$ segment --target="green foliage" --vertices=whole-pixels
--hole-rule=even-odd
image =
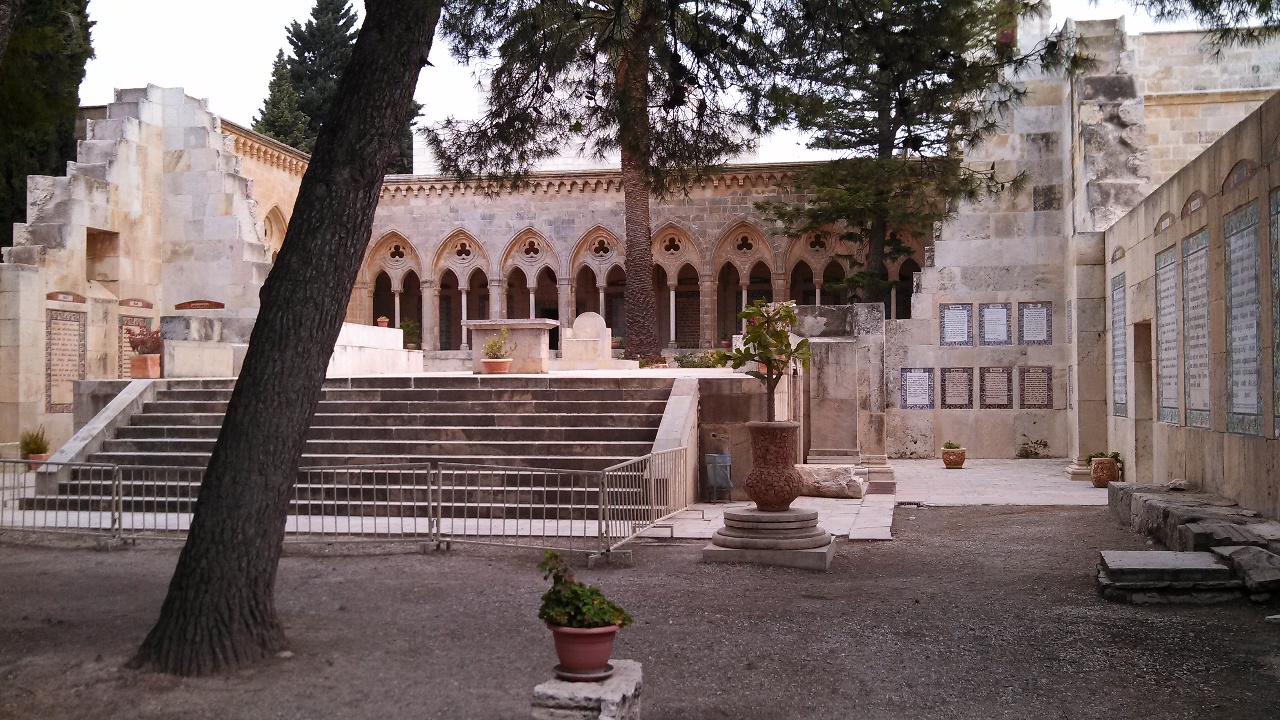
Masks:
[[[960,445],[952,441],[943,442],[942,449],[947,450],[955,450],[962,449]]]
[[[419,345],[421,342],[421,326],[417,321],[410,319],[402,321],[400,325],[403,335],[403,340],[405,344]]]
[[[1092,460],[1096,458],[1109,458],[1115,460],[1119,468],[1122,470],[1125,465],[1118,452],[1095,452],[1088,454],[1085,458],[1086,464],[1091,464]]]
[[[716,351],[704,351],[691,353],[677,354],[674,359],[677,366],[683,368],[711,368],[722,367],[725,365],[726,359],[724,355]]]
[[[803,339],[793,344],[791,330],[797,322],[796,305],[794,301],[768,303],[758,300],[737,315],[745,321],[742,347],[731,351],[716,351],[716,358],[728,362],[735,370],[751,363],[758,368],[745,373],[763,382],[768,393],[767,420],[771,422],[775,420],[775,392],[778,384],[787,373],[793,362],[799,362],[807,369],[810,358],[809,339]]]
[[[558,554],[546,549],[543,560],[536,565],[544,578],[552,580],[552,587],[542,595],[538,618],[549,624],[574,628],[594,628],[611,626],[625,627],[633,623],[632,617],[621,607],[605,598],[599,587],[576,581],[571,569]]]
[[[838,151],[842,159],[795,174],[789,187],[803,198],[799,203],[766,202],[758,205],[795,237],[808,236],[844,241],[850,251],[861,247],[863,260],[855,261],[853,251],[844,257],[851,271],[841,290],[865,300],[881,299],[892,285],[885,270],[886,263],[911,252],[900,236],[931,234],[934,222],[947,218],[960,200],[977,200],[1020,188],[1024,178],[992,165],[964,164],[963,153],[998,131],[1007,112],[1025,99],[1026,86],[1018,74],[1028,70],[1073,71],[1085,64],[1073,38],[1060,30],[1023,52],[1008,34],[1020,18],[1044,13],[1044,5],[1034,0],[779,0],[770,10],[778,29],[778,83],[769,96],[778,113],[811,137],[809,147]]]
[[[509,336],[508,329],[504,327],[499,334],[486,341],[482,347],[483,356],[488,359],[509,359],[513,353],[518,347],[517,343],[508,343]]]
[[[1131,0],[1133,5],[1146,9],[1155,20],[1166,22],[1193,19],[1208,31],[1212,44],[1218,49],[1230,44],[1257,45],[1280,36],[1280,4],[1270,0]]]
[[[26,430],[20,434],[19,443],[20,453],[25,456],[45,454],[49,452],[49,444],[42,425],[35,431]]]
[[[79,108],[78,91],[87,60],[93,56],[86,0],[25,0],[0,65],[0,246],[12,245],[12,224],[26,221],[27,175],[62,175],[67,162],[76,158],[75,126]]]
[[[253,123],[253,129],[301,151],[311,153],[314,143],[314,137],[308,135],[309,119],[299,108],[299,95],[290,82],[286,58],[282,49],[278,54],[274,64],[267,97],[263,108]]]

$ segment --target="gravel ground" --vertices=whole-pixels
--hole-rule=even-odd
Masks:
[[[633,565],[579,572],[631,611],[638,624],[621,632],[615,655],[645,664],[644,718],[1198,718],[1276,718],[1280,701],[1280,627],[1262,622],[1275,606],[1137,607],[1106,603],[1095,595],[1092,575],[1098,549],[1145,548],[1143,541],[1112,523],[1103,508],[898,508],[892,542],[841,545],[829,575],[777,568],[699,564],[700,542],[637,545]],[[174,548],[135,548],[109,552],[18,544],[0,540],[0,718],[525,718],[531,687],[549,677],[554,658],[548,633],[533,617],[543,585],[531,551],[458,546],[446,554],[333,554],[333,547],[290,548],[279,572],[278,600],[295,655],[217,678],[181,679],[120,669],[155,617],[176,557]]]

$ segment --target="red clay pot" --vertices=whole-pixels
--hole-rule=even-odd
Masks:
[[[561,667],[568,672],[585,675],[603,672],[608,666],[618,629],[615,625],[596,628],[574,628],[554,625],[547,623],[547,627],[552,631],[557,655]]]
[[[748,422],[752,443],[752,468],[744,480],[744,489],[749,498],[755,501],[758,510],[769,512],[785,511],[800,494],[803,479],[795,468],[799,422]]]
[[[483,374],[508,374],[510,366],[512,362],[511,358],[496,359],[490,358],[481,358]]]

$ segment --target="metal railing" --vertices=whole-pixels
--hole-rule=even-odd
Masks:
[[[689,505],[697,480],[689,471],[685,447],[642,456],[599,471],[437,463],[364,466],[306,467],[299,469],[285,526],[289,542],[418,540],[446,546],[458,542],[544,548],[606,556]],[[59,463],[0,460],[0,529],[97,534],[126,539],[145,537],[182,539],[187,531],[204,470],[192,467]]]

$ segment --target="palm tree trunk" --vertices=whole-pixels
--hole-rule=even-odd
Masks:
[[[261,292],[261,305],[246,357],[200,489],[189,532],[158,619],[130,664],[182,675],[199,675],[228,670],[269,656],[285,646],[284,632],[274,605],[273,591],[292,489],[309,424],[322,389],[325,371],[344,317],[351,289],[369,238],[385,168],[398,142],[421,68],[425,64],[441,9],[441,0],[407,0],[401,3],[367,2],[365,20],[303,180],[281,252]]]
[[[621,97],[620,127],[621,165],[624,199],[626,247],[625,267],[626,277],[625,299],[626,313],[625,345],[627,358],[650,359],[659,357],[657,306],[653,284],[653,265],[650,214],[651,191],[647,177],[650,129],[648,111],[649,82],[648,78],[647,53],[636,52],[634,57],[620,61],[618,72]]]

